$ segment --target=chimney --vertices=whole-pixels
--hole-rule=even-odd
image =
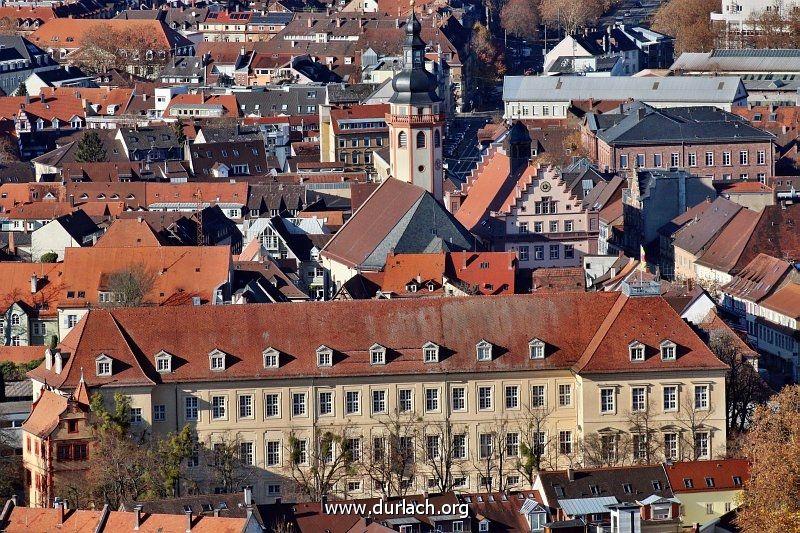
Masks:
[[[8,253],[11,255],[16,255],[16,250],[14,236],[14,232],[9,231],[8,236]]]
[[[251,505],[253,504],[252,487],[250,486],[246,486],[243,488],[244,496],[244,503],[246,506]]]
[[[53,358],[52,351],[48,347],[45,352],[45,366],[46,370],[51,370],[53,362]]]
[[[55,503],[56,509],[57,509],[58,525],[59,527],[63,526],[64,522],[65,514],[65,502],[60,501]]]
[[[220,508],[214,508],[213,511],[213,515],[216,519],[217,518],[220,516]]]
[[[36,275],[34,272],[31,277],[31,283],[30,287],[31,291],[31,294],[35,294],[37,292],[38,286],[38,280]]]
[[[141,522],[141,515],[143,506],[141,504],[137,504],[133,507],[134,515],[134,530],[139,530]]]
[[[314,23],[313,18],[309,17],[307,20],[307,27],[309,28],[313,27]]]
[[[54,354],[54,369],[55,373],[60,375],[62,371],[63,367],[63,359],[61,354],[59,350],[56,350]]]
[[[573,468],[571,467],[570,466],[567,470],[567,476],[569,481],[574,481],[575,479],[575,473]]]
[[[75,198],[73,194],[69,195],[69,201],[70,207],[73,207],[74,209],[75,203]]]
[[[193,514],[191,509],[188,509],[184,511],[187,519],[187,526],[185,530],[186,532],[187,533],[191,532],[192,528],[192,524]]]

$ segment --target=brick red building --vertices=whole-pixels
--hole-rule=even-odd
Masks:
[[[746,179],[768,183],[774,174],[775,158],[775,136],[751,125],[740,117],[714,107],[705,107],[656,109],[637,101],[619,112],[603,114],[587,113],[582,129],[582,139],[590,154],[601,169],[611,171],[626,171],[637,168],[684,168],[693,175],[710,176],[717,180]]]

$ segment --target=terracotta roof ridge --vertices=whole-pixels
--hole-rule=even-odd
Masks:
[[[128,333],[122,327],[113,312],[109,311],[108,313],[117,330],[124,341],[125,345],[142,375],[151,385],[156,385],[156,382],[149,377],[142,366],[140,361],[133,349],[131,345],[136,345],[135,343]]]
[[[593,357],[595,352],[602,341],[611,329],[615,321],[617,320],[629,298],[620,291],[619,296],[601,324],[595,333],[581,356],[572,368],[576,373],[580,373],[588,364]]]

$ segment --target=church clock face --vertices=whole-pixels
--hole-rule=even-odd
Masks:
[[[541,191],[546,192],[550,191],[551,187],[550,183],[546,181],[545,181],[541,183],[540,187]]]

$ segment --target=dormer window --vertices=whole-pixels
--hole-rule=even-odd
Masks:
[[[435,284],[432,282],[428,282],[427,287],[427,288],[429,292],[433,292],[435,289]]]
[[[96,375],[99,377],[105,377],[112,376],[113,369],[112,366],[113,361],[110,357],[105,354],[102,354],[96,358]]]
[[[386,348],[378,344],[373,344],[370,348],[370,360],[372,365],[382,365],[386,363]]]
[[[629,352],[630,360],[633,361],[640,362],[645,360],[645,347],[640,341],[634,341],[629,344]]]
[[[331,349],[324,345],[322,345],[316,350],[317,358],[317,367],[331,367],[332,365],[333,353]]]
[[[529,355],[530,359],[544,359],[545,355],[545,343],[537,338],[533,338],[529,343]]]
[[[172,371],[172,355],[164,351],[160,351],[155,357],[156,370],[160,373],[168,373]]]
[[[221,371],[225,370],[226,366],[226,362],[225,353],[219,350],[214,350],[209,354],[210,364],[210,369],[213,371]]]
[[[476,346],[477,356],[478,361],[491,361],[492,357],[492,344],[485,340],[481,340]]]
[[[439,362],[439,346],[432,342],[427,342],[423,347],[424,362],[428,363]]]
[[[417,292],[417,286],[416,282],[412,282],[406,285],[406,290],[413,293]]]
[[[263,360],[264,368],[279,368],[279,352],[270,346],[269,348],[265,349],[263,353]]]
[[[676,360],[676,345],[674,342],[667,340],[663,340],[660,345],[661,358],[665,361]]]

